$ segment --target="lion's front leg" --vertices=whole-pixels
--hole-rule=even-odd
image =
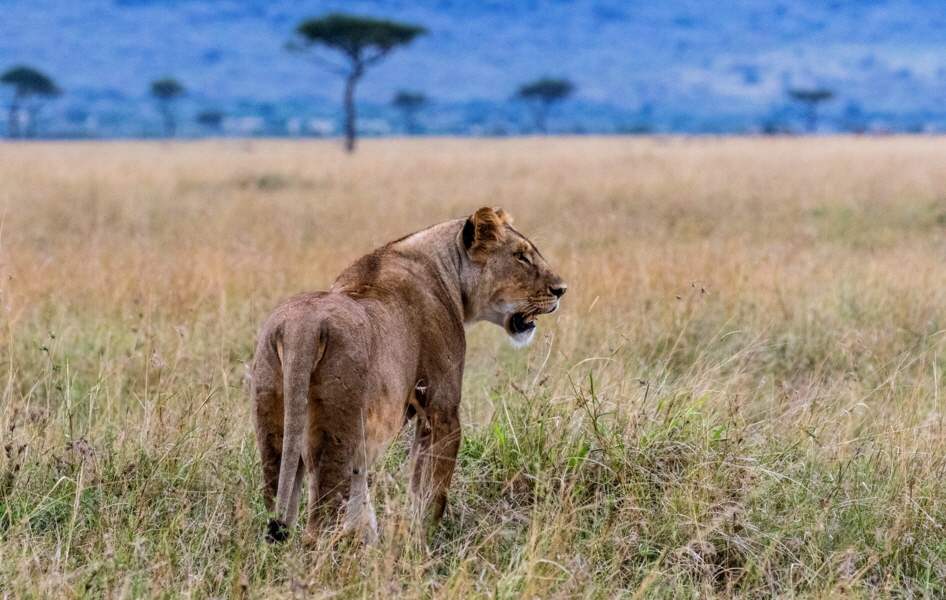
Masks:
[[[461,439],[461,428],[459,414],[459,401],[446,406],[439,406],[433,401],[418,417],[415,436],[411,452],[412,469],[411,492],[415,518],[423,533],[426,529],[424,523],[428,510],[433,509],[429,524],[432,527],[439,523],[445,512],[448,491],[453,475]]]
[[[431,445],[433,466],[433,497],[432,501],[433,511],[431,524],[436,526],[443,517],[447,502],[447,495],[454,471],[461,441],[461,429],[458,406],[455,410],[432,423],[433,432]]]
[[[428,471],[430,461],[431,433],[430,423],[424,412],[419,412],[416,419],[414,436],[410,453],[410,470],[411,474],[410,489],[411,503],[415,521],[420,522],[430,501],[429,495],[425,490],[430,490],[430,477]]]

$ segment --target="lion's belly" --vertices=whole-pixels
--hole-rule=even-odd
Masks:
[[[365,432],[366,452],[369,466],[376,461],[398,435],[403,426],[407,400],[415,386],[413,370],[395,362],[399,358],[396,354],[387,356],[375,362],[371,385],[368,386],[367,407],[365,423]]]
[[[369,465],[373,464],[384,452],[400,431],[404,422],[404,402],[395,402],[392,398],[388,400],[374,403],[368,407],[366,422],[366,452]]]

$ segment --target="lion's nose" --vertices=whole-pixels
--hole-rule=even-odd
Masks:
[[[549,287],[550,293],[559,298],[565,293],[567,289],[567,285],[563,283]]]

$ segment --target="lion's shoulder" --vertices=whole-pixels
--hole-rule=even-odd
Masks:
[[[420,290],[435,287],[445,276],[445,258],[457,252],[457,242],[462,223],[462,219],[439,224],[392,241],[362,256],[350,264],[336,279],[330,291],[350,292],[377,290],[387,291]]]

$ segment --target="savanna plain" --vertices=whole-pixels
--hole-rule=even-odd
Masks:
[[[931,137],[851,138],[581,138],[488,140],[410,139],[367,140],[350,156],[333,141],[66,142],[0,144],[0,596],[7,598],[911,598],[946,596],[946,385],[946,139]],[[463,404],[464,437],[446,518],[424,541],[411,531],[406,462],[409,430],[390,449],[370,479],[382,539],[366,548],[344,532],[328,531],[315,549],[303,547],[298,534],[285,544],[268,546],[245,375],[260,324],[279,301],[303,290],[325,289],[347,263],[384,242],[444,220],[468,215],[480,206],[503,206],[570,286],[559,312],[539,318],[537,338],[528,349],[513,349],[498,326],[470,326]]]

